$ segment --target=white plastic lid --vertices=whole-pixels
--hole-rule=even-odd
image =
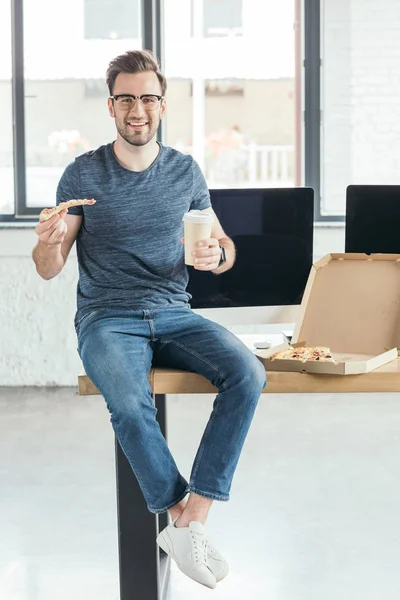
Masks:
[[[212,214],[203,212],[198,210],[192,210],[186,213],[185,213],[182,220],[185,221],[193,222],[198,223],[213,223],[214,219]]]

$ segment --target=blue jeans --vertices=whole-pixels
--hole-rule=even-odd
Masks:
[[[196,314],[187,306],[146,310],[101,309],[88,314],[77,323],[78,351],[87,374],[105,398],[116,436],[136,476],[150,512],[155,513],[164,512],[182,500],[189,491],[208,498],[224,501],[228,500],[233,475],[261,393],[266,381],[265,370],[261,363],[241,341],[224,327]],[[213,383],[218,389],[212,412],[195,458],[189,484],[179,472],[158,424],[148,376],[152,365],[183,369],[201,374]]]

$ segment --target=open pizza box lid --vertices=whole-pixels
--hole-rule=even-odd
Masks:
[[[313,373],[338,374],[342,375],[367,373],[397,358],[400,345],[400,254],[378,254],[372,255],[344,253],[342,254],[329,254],[314,264],[310,272],[292,339],[292,346],[328,346],[337,364],[330,362],[309,361],[304,363],[296,360],[270,360],[273,353],[292,347],[288,344],[282,344],[266,350],[259,350],[255,353],[269,371],[301,371]]]

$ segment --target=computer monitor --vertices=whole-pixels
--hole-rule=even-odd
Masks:
[[[313,260],[313,243],[314,195],[313,189],[308,187],[296,188],[246,189],[210,189],[212,206],[226,234],[233,239],[237,252],[236,262],[232,269],[216,277],[210,272],[197,271],[192,267],[188,267],[190,275],[188,289],[192,296],[191,305],[193,309],[226,309],[253,308],[248,317],[255,317],[261,307],[277,307],[278,313],[282,313],[282,307],[289,307],[300,304]],[[284,322],[291,322],[278,315],[273,318]]]
[[[351,185],[347,187],[346,202],[345,252],[359,252],[368,254],[375,253],[400,253],[400,185]]]

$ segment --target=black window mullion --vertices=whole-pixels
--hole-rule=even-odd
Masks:
[[[305,112],[304,116],[305,122],[304,133],[305,144],[304,148],[305,156],[305,185],[313,187],[315,196],[315,221],[344,221],[344,216],[325,216],[321,214],[321,168],[322,164],[321,155],[321,4],[322,0],[304,0],[304,75],[305,87],[304,92]]]
[[[164,50],[163,27],[163,0],[142,0],[142,44],[144,49],[150,50],[156,55],[160,62],[161,70],[164,71]],[[157,134],[158,141],[162,142],[164,138],[164,132],[165,130],[163,121],[161,121]]]
[[[14,164],[14,189],[15,211],[15,218],[20,218],[26,214],[26,164],[25,141],[24,71],[23,16],[23,0],[11,0],[12,20],[12,97]]]

